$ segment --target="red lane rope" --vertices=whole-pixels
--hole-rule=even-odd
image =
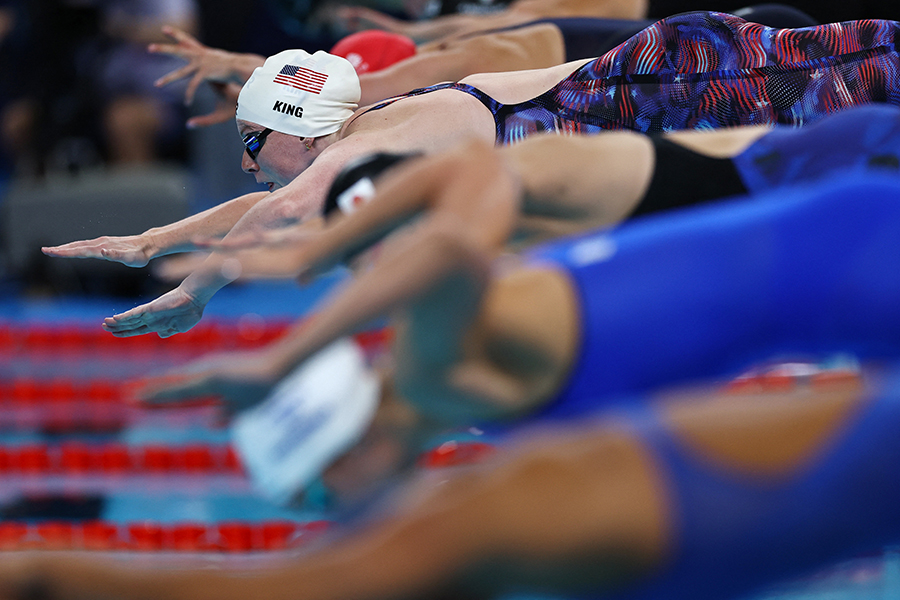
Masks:
[[[168,475],[181,473],[193,475],[214,474],[244,474],[237,454],[231,446],[194,443],[182,446],[150,445],[134,446],[118,443],[91,444],[73,441],[56,444],[35,443],[19,445],[0,445],[0,476],[5,474],[42,475],[75,475],[104,474],[127,475],[150,474]]]
[[[0,322],[0,351],[12,352],[49,351],[63,353],[77,351],[109,351],[119,353],[157,351],[169,351],[176,349],[197,351],[241,349],[263,346],[283,335],[292,325],[290,321],[255,322],[249,323],[239,321],[212,321],[199,324],[187,332],[163,339],[153,334],[122,338],[118,338],[98,327],[87,327],[75,324],[27,325]],[[388,329],[380,329],[355,335],[358,342],[367,347],[385,343],[391,337]]]
[[[298,547],[317,537],[329,529],[333,523],[326,521],[297,522],[291,521],[268,521],[256,522],[234,521],[214,523],[187,523],[165,524],[147,521],[119,524],[109,521],[98,520],[81,522],[59,521],[26,522],[20,521],[0,521],[0,551],[41,549],[52,550],[132,551],[151,552],[247,552],[280,550]]]
[[[19,445],[0,445],[0,474],[47,475],[77,475],[100,474],[133,475],[155,474],[168,475],[181,473],[193,475],[226,474],[243,474],[243,468],[233,447],[225,444],[216,445],[197,443],[180,446],[156,444],[132,446],[117,442],[95,444],[73,441],[59,444],[34,443]],[[479,441],[448,441],[421,454],[418,463],[420,467],[439,468],[478,463],[495,452],[495,445]]]
[[[125,338],[118,338],[98,327],[86,327],[78,324],[20,325],[9,323],[0,323],[0,349],[10,351],[28,351],[51,350],[57,352],[66,352],[90,350],[108,350],[116,352],[170,350],[174,348],[197,349],[229,349],[261,346],[272,341],[284,333],[291,323],[280,320],[273,322],[255,322],[249,325],[225,321],[202,323],[187,332],[164,339],[156,335],[143,335]]]

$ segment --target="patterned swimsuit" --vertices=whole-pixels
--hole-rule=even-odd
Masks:
[[[596,133],[603,130],[626,129],[647,132],[779,123],[799,126],[850,106],[878,102],[900,104],[900,22],[877,20],[862,20],[796,29],[772,29],[731,15],[711,12],[693,12],[673,16],[653,24],[603,56],[587,63],[548,91],[532,99],[516,104],[502,104],[475,87],[460,83],[437,84],[385,101],[369,110],[377,110],[404,98],[446,89],[456,89],[476,97],[492,114],[496,123],[496,143],[509,144],[546,130],[561,133]]]

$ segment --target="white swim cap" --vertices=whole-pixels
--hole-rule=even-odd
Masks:
[[[361,439],[373,419],[380,398],[380,380],[368,365],[362,349],[350,339],[342,339],[329,346],[306,361],[283,380],[262,403],[237,415],[232,423],[231,431],[233,442],[254,485],[270,500],[283,505],[288,504],[332,463]]]
[[[318,50],[313,56],[302,50],[288,50],[269,57],[262,67],[257,67],[240,92],[236,114],[237,119],[253,122],[279,132],[304,137],[318,137],[338,131],[355,110],[360,98],[359,79],[351,63],[343,58]]]

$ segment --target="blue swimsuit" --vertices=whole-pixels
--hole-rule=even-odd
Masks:
[[[869,382],[868,397],[841,419],[834,431],[797,466],[776,474],[746,473],[715,456],[690,445],[659,419],[654,407],[636,406],[630,412],[632,426],[651,454],[663,482],[669,514],[671,539],[667,559],[655,572],[618,592],[599,596],[605,600],[716,600],[746,596],[762,587],[849,559],[900,543],[900,477],[896,476],[900,460],[900,369],[897,364],[880,382]]]
[[[683,381],[734,375],[755,362],[785,356],[842,352],[865,356],[900,356],[900,219],[900,179],[863,176],[829,181],[822,185],[644,218],[610,231],[600,231],[542,246],[527,255],[531,263],[563,271],[571,280],[580,298],[582,330],[579,356],[563,391],[538,416],[566,416],[597,410],[614,398]]]
[[[799,183],[806,183],[849,172],[862,172],[869,171],[900,175],[900,107],[885,105],[870,105],[846,110],[803,128],[779,127],[761,138],[732,160],[746,188],[752,193]]]

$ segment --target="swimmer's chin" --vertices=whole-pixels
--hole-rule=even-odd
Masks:
[[[274,182],[267,182],[264,184],[268,189],[269,192],[274,192],[282,187],[284,187],[279,184]]]

